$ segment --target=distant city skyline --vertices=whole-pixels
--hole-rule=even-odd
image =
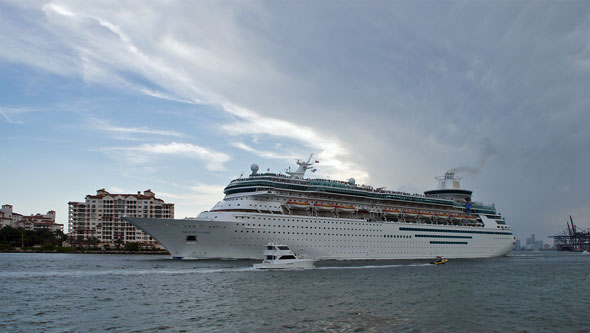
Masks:
[[[0,1],[0,140],[1,204],[11,204],[26,213],[56,210],[57,222],[67,224],[67,203],[101,188],[118,194],[150,188],[167,202],[175,203],[175,217],[195,216],[223,198],[223,188],[256,162],[262,170],[282,171],[313,152],[319,163],[314,177],[348,180],[403,192],[420,193],[436,187],[435,177],[454,167],[461,172],[463,187],[474,191],[473,200],[495,204],[520,240],[534,232],[541,239],[562,232],[569,214],[581,228],[590,226],[590,206],[587,201],[590,130],[588,87],[590,83],[590,3],[581,1],[443,2],[368,2],[348,1],[311,3],[258,1],[196,2],[86,2],[50,0],[37,2]]]

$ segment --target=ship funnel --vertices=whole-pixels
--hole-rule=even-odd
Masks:
[[[460,180],[464,177],[460,177],[456,175],[456,170],[454,169],[450,169],[450,170],[446,172],[444,176],[438,176],[434,178],[439,182],[438,189],[460,189]]]
[[[470,202],[471,200],[472,191],[470,190],[462,189],[460,185],[460,181],[462,177],[456,175],[457,169],[452,169],[447,171],[444,176],[439,176],[435,177],[439,184],[437,189],[433,190],[426,191],[423,193],[427,196],[444,199],[448,199],[453,200],[457,202]]]

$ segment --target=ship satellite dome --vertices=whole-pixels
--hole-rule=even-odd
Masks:
[[[254,163],[254,164],[251,165],[251,170],[253,174],[256,174],[259,169],[259,166],[258,165]]]
[[[355,185],[355,179],[353,178],[349,178],[348,183],[351,185]]]

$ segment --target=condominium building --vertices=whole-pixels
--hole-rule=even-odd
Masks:
[[[112,245],[130,242],[139,242],[147,245],[160,246],[157,242],[150,236],[121,219],[123,216],[136,217],[167,218],[174,218],[174,204],[165,202],[155,196],[154,192],[148,189],[142,193],[132,194],[112,194],[101,188],[95,195],[86,195],[84,202],[69,202],[69,234],[77,240],[97,239],[100,243]]]
[[[63,231],[63,224],[59,224],[55,222],[56,218],[56,212],[52,210],[45,214],[25,215],[20,214],[13,211],[13,206],[9,204],[4,204],[0,210],[0,228],[6,226],[10,226],[14,228],[22,228],[26,230],[40,230],[45,229],[53,232],[58,231]]]

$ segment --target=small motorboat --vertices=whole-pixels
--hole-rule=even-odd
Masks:
[[[287,245],[279,244],[271,241],[267,246],[264,252],[264,259],[262,263],[253,265],[254,269],[269,270],[285,270],[308,269],[313,269],[315,260],[311,259],[298,258],[289,248]]]
[[[442,265],[447,263],[448,261],[448,259],[446,259],[441,256],[437,256],[434,260],[435,261],[431,261],[430,264],[438,265]]]

